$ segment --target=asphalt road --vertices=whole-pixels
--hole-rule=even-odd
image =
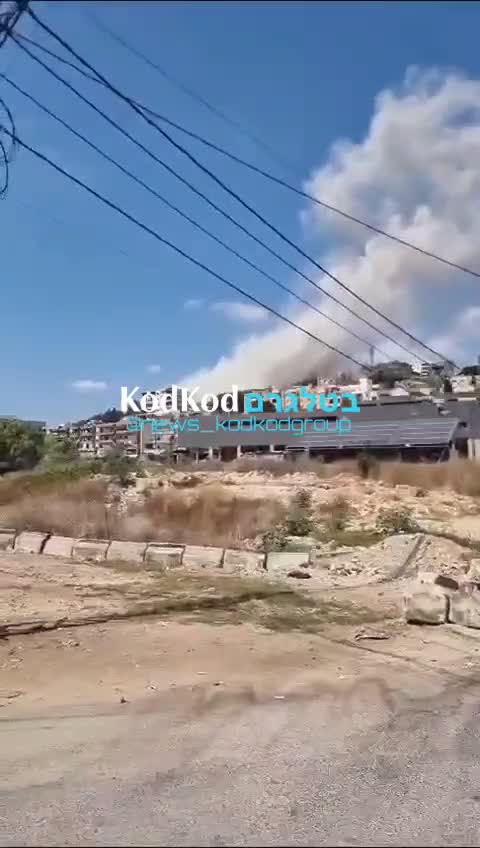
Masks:
[[[146,707],[139,704],[117,705],[109,715],[60,715],[31,719],[0,719],[0,844],[5,846],[34,845],[166,845],[178,846],[267,845],[424,845],[433,846],[480,845],[480,775],[479,702],[480,686],[450,684],[434,697],[408,700],[391,694],[375,680],[362,682],[353,692],[323,692],[257,703],[247,694],[229,703],[205,706],[184,702],[175,696]]]

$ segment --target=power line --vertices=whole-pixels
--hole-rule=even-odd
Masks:
[[[158,199],[171,210],[178,214],[196,228],[202,232],[240,260],[304,304],[367,346],[372,347],[382,356],[387,356],[383,351],[336,320],[325,313],[312,303],[300,296],[294,291],[237,251],[221,239],[199,223],[153,188],[142,179],[121,164],[88,138],[26,91],[4,74],[0,74],[0,78],[12,87],[75,136],[81,140],[106,160]]]
[[[154,153],[80,92],[71,84],[16,39],[16,35],[12,37],[17,46],[51,75],[65,86],[104,119],[177,179],[205,201],[211,207],[286,266],[307,281],[328,298],[340,306],[375,332],[380,334],[388,340],[406,352],[409,356],[413,355],[411,351],[401,343],[373,324],[367,319],[359,315],[351,308],[321,286],[305,273],[287,260],[213,201],[205,194]]]
[[[4,45],[16,26],[21,17],[28,8],[28,0],[14,0],[11,2],[0,2],[0,48]]]
[[[133,46],[112,30],[92,12],[85,16],[90,19],[96,27],[114,41],[119,44],[131,54],[135,56],[157,72],[172,85],[194,100],[202,105],[210,112],[264,151],[268,156],[285,170],[297,175],[297,169],[267,143],[258,136],[245,128],[242,124],[208,101],[205,97],[183,83],[171,74],[162,66],[150,58],[137,48]]]
[[[197,267],[262,308],[332,351],[366,370],[371,371],[370,366],[321,339],[311,332],[260,300],[185,251],[177,245],[163,237],[155,230],[128,212],[123,208],[97,191],[82,180],[76,177],[44,154],[26,143],[16,135],[16,142],[25,149],[69,180],[82,188],[91,195],[154,238]],[[8,135],[12,135],[11,131],[5,130]]]
[[[363,219],[353,215],[321,199],[233,153],[196,132],[171,119],[164,114],[154,110],[137,99],[130,98],[140,109],[189,137],[251,171],[303,198],[373,232],[445,265],[461,272],[480,279],[480,272],[443,257],[438,254],[393,234]],[[77,65],[32,39],[17,33],[16,37],[28,42],[62,63],[74,69],[86,78],[107,88],[104,82]]]
[[[208,175],[211,179],[286,243],[354,297],[361,303],[422,347],[432,353],[443,361],[455,365],[452,361],[419,339],[392,319],[373,306],[315,260],[307,254],[304,250],[258,212],[236,192],[225,183],[213,172],[201,162],[144,113],[132,100],[118,89],[88,62],[73,49],[70,44],[39,19],[39,17],[29,8],[29,13],[34,20],[84,66],[97,75],[107,86],[109,90],[126,103],[145,121],[159,132],[171,145],[185,156],[203,172]]]

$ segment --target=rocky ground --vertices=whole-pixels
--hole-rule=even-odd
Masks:
[[[331,502],[340,496],[349,503],[348,533],[294,538],[291,546],[305,550],[294,567],[283,556],[269,555],[266,570],[225,575],[218,567],[160,571],[141,563],[106,561],[93,564],[44,555],[0,551],[0,728],[2,755],[0,772],[1,844],[288,844],[478,844],[478,685],[480,659],[480,601],[475,600],[480,573],[478,500],[444,490],[427,492],[411,487],[391,487],[345,475],[323,480],[306,473],[277,478],[261,473],[173,473],[165,479],[144,478],[121,495],[124,507],[143,498],[143,488],[171,486],[194,492],[216,485],[246,496],[277,498],[287,507],[296,491],[310,490],[313,516],[331,515]],[[417,526],[415,531],[375,537],[380,512],[406,508]]]
[[[430,585],[439,574],[461,582],[476,579],[480,562],[475,551],[450,540],[419,533],[394,535],[368,548],[318,548],[311,562],[291,571],[274,557],[264,573],[228,575],[213,567],[190,572],[182,569],[162,573],[139,564],[121,562],[81,563],[61,558],[4,552],[0,554],[0,665],[2,676],[0,704],[8,712],[49,703],[87,703],[144,697],[173,686],[199,686],[206,671],[210,686],[260,685],[262,678],[280,690],[284,666],[279,654],[289,657],[288,680],[309,683],[323,673],[343,680],[341,656],[347,654],[355,667],[360,650],[363,658],[355,673],[365,670],[365,661],[371,655],[403,678],[410,667],[430,669],[434,665],[455,675],[468,675],[477,664],[480,636],[475,629],[452,625],[438,629],[408,625],[405,619],[405,597],[429,590],[436,596],[445,590]]]
[[[314,518],[319,520],[331,510],[332,502],[341,497],[349,507],[348,527],[358,530],[373,530],[377,526],[379,515],[385,511],[405,510],[413,522],[417,523],[423,530],[448,531],[480,540],[480,498],[461,494],[448,488],[428,489],[402,484],[390,485],[380,480],[364,480],[350,473],[333,473],[325,479],[319,478],[317,473],[304,471],[282,476],[276,476],[262,470],[245,472],[227,471],[192,471],[184,472],[175,470],[160,475],[137,479],[135,488],[116,492],[125,510],[133,503],[141,503],[146,492],[170,488],[199,494],[212,487],[224,489],[226,493],[241,497],[278,500],[287,508],[298,491],[308,491],[311,497]],[[259,544],[261,540],[246,540],[249,547]]]

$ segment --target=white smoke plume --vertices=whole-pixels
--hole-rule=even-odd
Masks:
[[[307,184],[308,191],[315,196],[400,237],[462,265],[480,269],[480,82],[453,73],[409,71],[399,91],[385,90],[377,96],[370,125],[364,139],[358,143],[342,141],[334,145],[326,163],[315,172]],[[358,293],[424,340],[444,341],[448,352],[462,355],[462,340],[458,338],[465,310],[478,302],[478,281],[312,204],[302,212],[304,226],[314,232],[328,233],[333,249],[319,261]],[[278,321],[267,331],[246,336],[211,368],[207,367],[183,379],[182,384],[199,385],[207,391],[220,391],[235,383],[243,387],[280,386],[314,372],[320,375],[341,369],[351,370],[351,363],[333,354],[295,329]],[[279,308],[288,316],[328,342],[367,363],[368,348],[309,309],[293,307],[291,301]],[[383,349],[386,356],[409,360],[406,353],[385,340],[323,296],[315,301],[319,307]],[[319,273],[309,268],[308,274],[360,314],[402,342],[422,360],[429,356]],[[315,290],[308,285],[301,292],[313,301]]]

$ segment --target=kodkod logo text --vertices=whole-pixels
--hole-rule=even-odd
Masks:
[[[139,413],[158,416],[170,412],[197,412],[211,413],[221,409],[224,413],[239,412],[239,394],[237,386],[233,386],[231,392],[220,395],[208,393],[198,398],[199,386],[192,390],[172,385],[171,390],[166,392],[145,392],[137,402],[135,398],[138,387],[129,392],[127,386],[121,389],[121,408],[124,413],[131,411],[139,414],[128,418],[128,430],[133,433],[143,430],[148,423],[152,426],[152,432],[170,436],[180,432],[192,432],[213,433],[221,431],[228,432],[275,432],[290,433],[295,436],[303,435],[310,427],[313,432],[322,433],[337,432],[344,433],[352,431],[352,422],[347,418],[334,419],[314,418],[294,418],[291,413],[298,413],[301,400],[308,401],[306,408],[309,413],[320,410],[326,413],[336,412],[339,408],[344,412],[360,412],[356,397],[350,393],[312,393],[304,386],[297,392],[287,392],[284,399],[279,392],[248,392],[243,397],[245,418],[222,418],[216,414],[213,427],[204,427],[202,421],[197,419],[172,420],[157,418],[142,418]],[[259,419],[248,413],[263,413],[265,400],[274,402],[277,413],[287,414],[285,418]]]
[[[135,397],[140,387],[135,388],[129,392],[127,387],[121,386],[121,410],[125,415],[129,412],[159,415],[169,412],[198,413],[213,413],[220,409],[224,412],[239,412],[239,393],[238,386],[232,386],[232,392],[220,394],[206,393],[197,398],[199,386],[192,390],[174,385],[169,391],[145,392],[138,401]],[[307,406],[301,406],[311,413],[318,409],[327,413],[336,412],[340,407],[343,412],[360,412],[356,396],[350,393],[339,394],[334,392],[317,394],[309,391],[304,385],[300,390],[287,392],[284,399],[280,393],[274,392],[246,392],[243,400],[245,413],[264,412],[264,401],[272,401],[278,413],[298,413],[300,401],[308,401]]]
[[[300,436],[307,432],[309,423],[312,431],[318,433],[342,433],[350,432],[352,428],[352,422],[346,418],[335,419],[293,418],[295,417],[259,419],[253,416],[242,418],[230,418],[224,419],[216,415],[213,427],[204,427],[199,419],[172,420],[155,418],[142,418],[138,416],[132,416],[128,418],[128,432],[138,432],[144,430],[146,426],[150,424],[153,432],[165,435],[173,435],[179,432],[198,432],[205,433],[230,432],[245,433],[257,432],[270,433],[274,432],[289,433],[294,436]]]

